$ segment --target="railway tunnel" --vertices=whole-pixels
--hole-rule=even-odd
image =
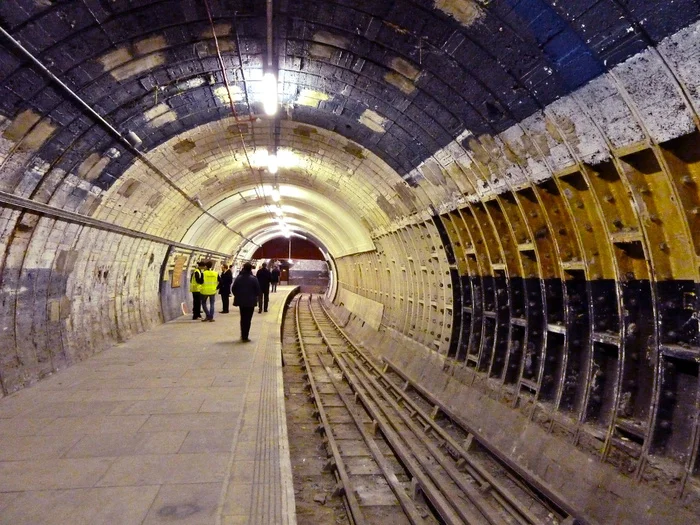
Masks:
[[[700,250],[700,3],[695,0],[348,0],[326,1],[286,0],[2,0],[0,12],[0,398],[11,396],[112,346],[179,316],[181,303],[188,300],[187,275],[198,258],[244,261],[271,238],[303,236],[321,248],[333,275],[328,297],[353,334],[444,398],[512,462],[601,520],[612,506],[627,506],[636,522],[655,523],[658,508],[677,509],[678,523],[700,514],[699,336]]]

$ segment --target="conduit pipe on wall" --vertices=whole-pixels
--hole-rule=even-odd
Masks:
[[[183,197],[192,205],[233,233],[249,242],[253,242],[241,233],[231,228],[222,220],[216,217],[199,204],[152,163],[148,159],[148,158],[135,147],[130,140],[115,128],[68,86],[54,74],[37,58],[0,25],[0,33],[35,66],[61,88],[67,95],[111,134],[130,152]]]
[[[227,257],[231,255],[210,250],[142,232],[96,219],[77,213],[71,212],[32,200],[17,196],[0,190],[0,204],[9,207],[31,212],[98,229],[108,231],[135,238],[139,238],[187,250],[203,252],[214,255]]]

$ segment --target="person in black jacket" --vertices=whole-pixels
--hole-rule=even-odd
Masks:
[[[219,276],[218,285],[218,291],[222,298],[222,311],[219,313],[229,313],[229,298],[231,294],[231,289],[233,281],[232,271],[228,265],[224,264],[222,266],[222,272]]]
[[[245,263],[240,274],[236,278],[233,284],[234,305],[239,306],[240,316],[241,340],[245,342],[250,341],[249,334],[252,318],[260,293],[260,286],[258,280],[252,273],[252,265],[249,263]]]
[[[260,285],[260,295],[258,303],[258,313],[260,313],[264,310],[266,313],[268,310],[271,275],[266,263],[262,263],[262,267],[258,270],[256,275]]]
[[[277,286],[279,282],[280,278],[280,271],[278,267],[274,266],[270,273],[271,273],[271,278],[270,282],[271,286],[271,292],[276,292]]]

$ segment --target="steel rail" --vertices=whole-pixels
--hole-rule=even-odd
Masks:
[[[413,525],[421,525],[425,523],[413,501],[409,498],[384,454],[381,451],[375,441],[366,430],[363,423],[355,412],[350,409],[354,402],[346,397],[348,396],[340,391],[340,386],[337,380],[333,376],[332,371],[319,355],[319,360],[323,366],[331,382],[336,389],[339,396],[345,405],[357,428],[362,437],[386,480],[399,501],[404,511]]]
[[[545,496],[554,509],[560,514],[574,518],[577,524],[584,525],[594,522],[583,517],[573,509],[559,493],[545,485],[542,481],[533,476],[523,472],[513,461],[491,447],[482,435],[471,426],[461,417],[445,406],[423,387],[412,380],[396,365],[386,358],[382,358],[386,365],[405,380],[409,382],[411,387],[432,403],[440,407],[441,411],[466,431],[500,463],[510,470],[531,489]]]
[[[357,371],[365,376],[364,379],[358,375],[358,379],[363,386],[368,389],[367,383],[369,383],[379,395],[383,396],[386,401],[394,410],[406,426],[429,452],[450,478],[491,525],[501,525],[504,521],[503,517],[497,513],[496,509],[490,504],[485,496],[474,486],[465,481],[463,473],[459,472],[456,466],[450,463],[443,453],[437,447],[426,440],[422,439],[425,434],[415,423],[388,394],[376,380],[370,377],[368,371],[358,363],[356,357],[351,354],[347,356],[352,360]],[[446,480],[440,479],[435,470],[426,466],[426,471],[437,485],[442,485]],[[462,510],[455,504],[454,506],[466,521],[471,523],[479,518]],[[415,456],[420,458],[420,451],[409,440],[404,437],[404,441],[412,448]],[[391,424],[392,419],[384,412]],[[399,426],[393,425],[397,431]]]
[[[399,398],[396,403],[402,402],[410,407],[410,420],[419,417],[424,423],[424,430],[426,434],[430,431],[434,432],[442,441],[445,446],[452,450],[451,456],[456,455],[470,475],[483,485],[489,484],[493,490],[492,496],[516,518],[520,518],[520,522],[536,525],[541,521],[505,487],[482,465],[473,459],[463,447],[439,425],[434,421],[434,417],[428,414],[409,397],[405,395],[404,390],[394,383],[368,359],[360,349],[355,347],[359,357],[366,366],[371,368],[378,376],[377,380],[383,388],[394,392]],[[434,405],[436,410],[433,412],[437,415],[438,406]]]
[[[348,336],[329,314],[322,302],[318,302],[329,320],[335,326],[342,338],[346,340],[366,365],[372,368],[379,377],[386,383],[386,387],[392,389],[410,408],[414,416],[419,415],[427,425],[459,455],[465,463],[475,474],[469,473],[477,479],[480,477],[505,499],[505,507],[509,506],[528,523],[537,524],[541,521],[526,507],[483,466],[472,458],[462,446],[458,443],[411,399],[405,393],[402,388],[390,381],[384,372],[380,370]],[[433,405],[451,418],[452,414],[446,410],[432,397],[428,399]],[[562,508],[557,500],[552,500],[557,511]],[[482,441],[473,432],[469,431],[481,445]],[[405,381],[411,382],[404,374],[399,374]],[[538,485],[530,485],[535,487],[537,491],[543,493]],[[491,454],[498,458],[489,448],[483,445]],[[529,485],[529,479],[522,479]],[[565,510],[566,514],[571,515],[571,513]],[[549,494],[544,493],[548,499]]]
[[[426,523],[422,517],[414,502],[406,493],[392,468],[374,440],[365,429],[363,423],[351,408],[349,407],[357,403],[349,401],[346,395],[340,391],[338,382],[333,376],[332,372],[323,360],[318,356],[331,382],[336,389],[364,440],[392,490],[411,523],[415,525],[420,525]],[[314,318],[318,331],[324,334],[316,319]],[[309,303],[309,308],[313,318],[310,298]],[[331,356],[335,362],[337,358],[332,354]]]
[[[463,517],[453,508],[453,504],[447,500],[441,491],[424,471],[424,468],[413,454],[401,444],[402,439],[399,435],[385,419],[379,408],[375,409],[372,405],[376,404],[369,395],[356,388],[356,392],[363,405],[376,422],[396,455],[398,456],[417,482],[423,493],[430,501],[444,522],[450,525],[460,525],[464,523]],[[340,356],[333,347],[325,333],[319,326],[319,330],[330,351],[334,357],[335,361],[348,381],[352,382],[351,375]],[[467,523],[481,523],[475,515],[473,519]],[[310,308],[315,321],[316,319],[311,308]]]
[[[354,523],[361,525],[367,523],[363,513],[358,502],[341,454],[332,432],[332,427],[329,421],[323,405],[320,393],[317,388],[301,333],[301,326],[299,314],[300,310],[301,294],[299,296],[295,310],[295,319],[299,345],[303,359],[309,385],[311,389],[318,412],[318,416],[321,421],[335,464],[335,471],[341,482],[344,488],[344,495],[350,510]]]

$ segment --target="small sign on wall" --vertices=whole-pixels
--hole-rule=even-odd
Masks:
[[[179,288],[181,285],[182,276],[184,269],[185,264],[188,258],[185,256],[180,255],[175,257],[174,264],[171,281],[171,288]]]

